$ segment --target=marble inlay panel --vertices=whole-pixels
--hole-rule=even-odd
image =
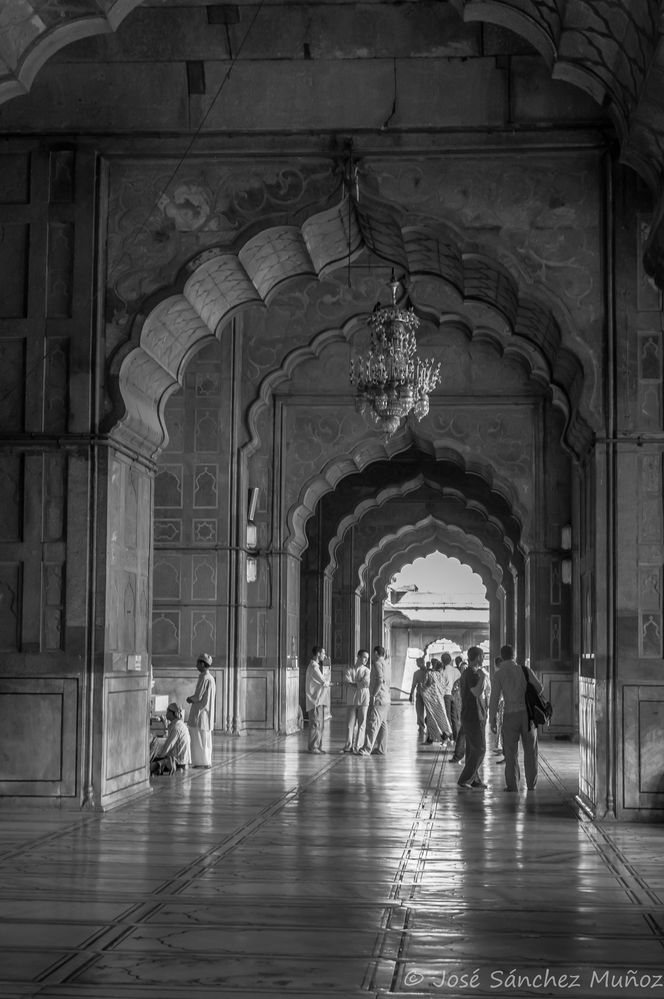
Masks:
[[[159,465],[155,478],[155,507],[170,508],[181,508],[183,503],[183,466],[178,464]]]
[[[180,611],[155,611],[152,616],[152,651],[158,655],[177,655],[180,650]]]

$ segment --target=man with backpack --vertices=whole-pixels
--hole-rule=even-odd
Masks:
[[[504,701],[504,711],[502,725],[502,741],[505,760],[505,791],[512,792],[518,791],[520,772],[518,757],[519,741],[523,747],[525,779],[528,790],[534,790],[537,783],[538,773],[538,737],[536,725],[531,724],[526,706],[525,695],[527,683],[531,683],[538,693],[543,690],[542,684],[530,668],[518,665],[514,660],[514,651],[512,645],[504,645],[500,651],[502,661],[494,676],[489,705],[489,716],[491,731],[497,733],[497,715],[501,694]]]

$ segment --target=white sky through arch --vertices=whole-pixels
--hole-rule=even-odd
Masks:
[[[448,557],[436,551],[425,557],[418,558],[411,564],[406,566],[394,577],[391,585],[395,588],[402,586],[416,585],[419,591],[448,597],[455,603],[466,594],[473,605],[484,602],[486,605],[486,590],[481,578],[467,565],[462,564],[456,557]]]

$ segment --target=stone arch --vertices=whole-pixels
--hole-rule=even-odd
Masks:
[[[591,0],[581,0],[573,6],[562,0],[541,4],[516,0],[451,0],[465,21],[490,23],[507,28],[526,40],[544,57],[553,78],[576,86],[609,110],[621,143],[621,159],[644,178],[654,194],[658,194],[663,165],[663,145],[662,114],[664,99],[658,82],[664,60],[659,4],[654,0],[647,0],[637,5],[625,1],[612,6],[610,14]]]
[[[440,493],[441,500],[451,498],[457,503],[475,511],[486,519],[487,524],[492,526],[498,537],[502,538],[506,549],[514,553],[515,543],[506,526],[495,513],[475,501],[469,500],[460,490],[448,488],[420,473],[410,480],[387,487],[379,491],[375,496],[361,502],[355,509],[340,520],[335,533],[328,545],[329,560],[325,569],[326,574],[333,574],[337,566],[337,552],[347,532],[353,527],[360,524],[371,512],[379,509],[393,500],[415,494],[425,485],[429,486]]]
[[[269,305],[281,287],[302,278],[320,279],[363,251],[376,252],[384,259],[400,260],[403,227],[392,214],[388,233],[382,235],[379,248],[366,242],[363,231],[370,208],[363,206],[363,222],[345,199],[339,205],[308,217],[301,226],[276,226],[251,236],[236,253],[214,248],[199,254],[183,268],[177,288],[162,296],[146,315],[137,317],[131,339],[116,352],[110,364],[110,391],[115,403],[115,415],[108,420],[108,428],[116,440],[135,449],[140,448],[154,460],[168,439],[163,417],[167,397],[180,385],[188,359],[213,336],[219,338],[228,322],[242,310]],[[404,241],[409,279],[416,295],[419,279],[433,277],[453,289],[462,304],[481,326],[481,335],[494,340],[501,350],[514,350],[550,385],[554,399],[567,410],[570,443],[586,446],[592,434],[580,409],[585,370],[576,355],[564,346],[561,327],[551,308],[521,293],[516,281],[501,264],[480,253],[464,253],[459,246],[444,244],[434,232],[428,240],[418,228],[419,243]],[[306,350],[286,360],[259,391],[262,403],[288,373],[288,367],[307,354]],[[344,336],[354,328],[347,323]]]
[[[503,579],[503,571],[492,552],[477,538],[458,527],[442,523],[432,515],[412,525],[404,525],[397,531],[384,537],[378,545],[368,551],[358,574],[360,591],[372,590],[371,596],[375,599],[385,600],[389,580],[394,573],[408,564],[423,551],[429,552],[442,547],[446,553],[462,553],[464,559],[481,577],[488,590],[495,594]]]
[[[405,567],[419,558],[425,558],[432,553],[432,540],[428,535],[414,540],[407,547],[396,552],[392,560],[384,565],[374,580],[374,592],[378,599],[385,599],[390,579]],[[475,574],[480,577],[489,595],[494,595],[498,598],[504,594],[501,575],[500,580],[487,579],[486,572],[491,570],[491,566],[482,561],[477,552],[464,547],[455,537],[441,539],[440,544],[445,550],[441,553],[458,560],[461,564],[469,566]],[[439,551],[438,546],[433,551]]]
[[[287,521],[289,532],[287,546],[293,555],[301,555],[307,544],[305,530],[306,523],[325,494],[334,490],[340,481],[347,476],[363,470],[379,460],[389,461],[400,453],[410,450],[414,444],[420,452],[440,463],[455,467],[464,479],[472,478],[479,483],[483,501],[467,500],[461,491],[448,489],[446,495],[466,504],[494,525],[513,553],[522,545],[521,524],[527,520],[527,511],[510,483],[496,475],[488,466],[476,462],[471,465],[452,447],[441,447],[410,430],[405,431],[386,442],[378,439],[362,440],[349,451],[330,458],[322,472],[314,476],[302,487],[297,504],[288,512]],[[338,529],[339,537],[354,523],[359,523],[363,515],[397,496],[405,496],[409,491],[420,488],[426,480],[417,478],[404,483],[395,483],[343,519]],[[511,522],[497,517],[495,511],[499,508],[510,510]]]

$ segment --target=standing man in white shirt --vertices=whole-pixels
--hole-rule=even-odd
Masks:
[[[358,754],[364,743],[366,720],[369,707],[370,695],[370,683],[369,652],[364,649],[359,649],[354,666],[346,669],[344,673],[343,683],[346,689],[347,707],[347,730],[346,741],[341,752]]]
[[[202,653],[198,656],[196,667],[199,673],[198,681],[193,695],[186,698],[187,703],[191,705],[188,719],[191,747],[191,762],[194,767],[210,768],[212,759],[212,734],[214,727],[216,688],[215,680],[210,670],[213,660],[211,655],[207,653]]]
[[[443,691],[445,707],[452,730],[452,740],[451,745],[453,750],[455,745],[459,729],[459,714],[452,695],[453,688],[456,681],[460,679],[461,673],[453,663],[449,653],[444,653],[441,657],[442,668],[441,673],[443,684]]]
[[[358,755],[367,756],[373,754],[386,756],[391,696],[389,669],[386,662],[386,649],[381,645],[376,645],[373,650],[373,663],[371,671],[371,681],[370,685],[371,703],[366,729],[365,746],[360,750]]]
[[[325,725],[325,708],[326,696],[331,685],[324,673],[324,664],[326,656],[325,648],[321,646],[312,646],[312,657],[307,667],[305,678],[305,690],[306,706],[309,717],[309,727],[308,752],[318,754],[325,753],[322,747]]]
[[[538,776],[538,742],[537,727],[530,725],[525,701],[526,679],[525,670],[529,681],[539,693],[543,690],[542,684],[530,668],[518,665],[514,660],[513,646],[505,645],[500,650],[501,660],[500,669],[496,671],[490,697],[489,716],[491,731],[497,733],[497,714],[501,693],[504,700],[504,710],[502,726],[502,739],[505,762],[505,791],[514,792],[519,790],[520,771],[518,759],[519,740],[523,747],[525,776],[528,790],[534,790]]]

